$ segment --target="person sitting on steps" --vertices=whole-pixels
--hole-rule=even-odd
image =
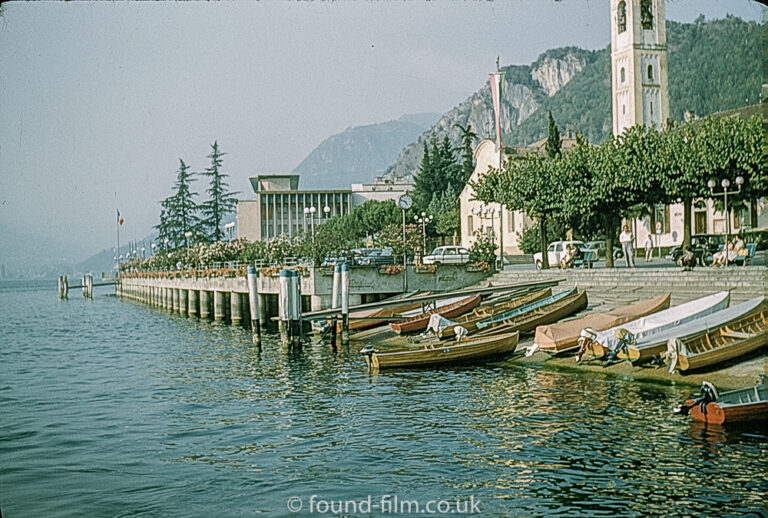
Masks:
[[[689,245],[684,248],[684,252],[678,260],[678,265],[682,267],[684,271],[691,271],[696,265],[696,258]]]

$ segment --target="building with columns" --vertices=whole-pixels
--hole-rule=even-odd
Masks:
[[[237,236],[252,241],[267,240],[284,234],[293,235],[302,232],[307,232],[334,216],[343,216],[349,214],[354,207],[370,200],[384,201],[395,200],[401,195],[413,190],[412,184],[396,184],[379,178],[372,184],[352,184],[350,189],[332,190],[299,190],[299,175],[289,174],[268,174],[249,178],[255,195],[254,199],[238,200],[237,207]]]

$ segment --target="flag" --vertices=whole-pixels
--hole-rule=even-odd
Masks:
[[[501,92],[502,79],[504,74],[500,72],[489,74],[493,108],[494,108],[494,112],[497,138],[497,145],[500,150],[503,148],[501,134],[500,114]]]
[[[122,218],[121,218],[119,210],[117,210],[117,220],[120,226],[121,225],[124,223],[124,219]]]

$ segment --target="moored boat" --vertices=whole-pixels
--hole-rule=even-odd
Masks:
[[[761,310],[757,310],[727,324],[720,328],[685,339],[677,339],[673,341],[678,369],[683,372],[711,366],[743,355],[768,345],[768,309],[763,305]]]
[[[616,351],[622,344],[622,336],[630,336],[638,344],[652,340],[654,336],[686,323],[727,308],[731,294],[727,291],[722,291],[717,293],[696,299],[685,303],[593,334],[595,335],[587,346],[587,350],[597,357],[603,357],[610,351]]]
[[[521,307],[515,310],[501,314],[477,323],[478,330],[478,336],[516,331],[523,332],[533,331],[537,326],[554,322],[571,315],[586,308],[588,301],[586,292],[574,288]]]
[[[766,296],[759,296],[731,307],[691,321],[679,326],[666,329],[662,332],[643,337],[634,344],[627,347],[626,358],[635,363],[641,363],[649,360],[665,352],[671,339],[679,340],[685,343],[700,335],[706,335],[723,327],[739,321],[752,314],[759,313],[766,310]]]
[[[560,352],[577,346],[581,329],[588,328],[598,331],[605,330],[657,312],[669,308],[671,294],[668,293],[654,298],[641,301],[631,305],[622,307],[606,312],[590,314],[583,318],[545,325],[537,326],[535,332],[534,343],[541,349],[553,352]]]
[[[475,295],[458,300],[450,304],[425,312],[420,313],[414,316],[395,322],[389,324],[392,330],[399,334],[423,331],[427,326],[431,315],[436,313],[448,318],[450,318],[461,315],[473,309],[479,305],[481,299],[479,295]]]
[[[689,414],[696,420],[708,423],[721,424],[742,421],[768,419],[768,383],[764,381],[756,386],[719,393],[713,384],[705,381],[702,385],[700,396],[688,398],[684,403],[674,410],[676,413]]]
[[[349,322],[348,327],[350,331],[357,331],[377,326],[387,321],[387,319],[400,316],[405,312],[411,311],[421,307],[422,303],[418,302],[411,302],[398,306],[394,306],[377,309],[373,309],[355,312],[349,314]],[[337,332],[340,333],[342,329],[342,323],[339,319],[337,322]]]
[[[520,296],[511,300],[488,306],[480,306],[476,308],[470,313],[459,317],[446,323],[446,326],[439,330],[437,334],[440,339],[452,339],[455,335],[454,327],[459,325],[465,328],[469,334],[474,333],[477,329],[476,323],[503,312],[512,310],[545,298],[551,296],[551,288],[547,288]]]
[[[506,358],[512,354],[517,346],[519,333],[515,332],[478,338],[466,338],[461,341],[457,341],[428,345],[420,349],[409,349],[384,352],[378,350],[372,346],[366,346],[361,351],[364,356],[369,369],[373,370],[390,368],[427,367],[438,365],[465,363],[479,363]]]

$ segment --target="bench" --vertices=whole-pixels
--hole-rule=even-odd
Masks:
[[[734,259],[733,263],[736,265],[746,266],[751,264],[756,252],[757,243],[749,243],[744,247],[749,251],[748,255],[744,256],[738,256]]]
[[[588,268],[592,268],[595,261],[596,261],[595,252],[594,250],[588,250],[583,252],[582,258],[574,260],[573,266],[576,267],[582,266]]]

